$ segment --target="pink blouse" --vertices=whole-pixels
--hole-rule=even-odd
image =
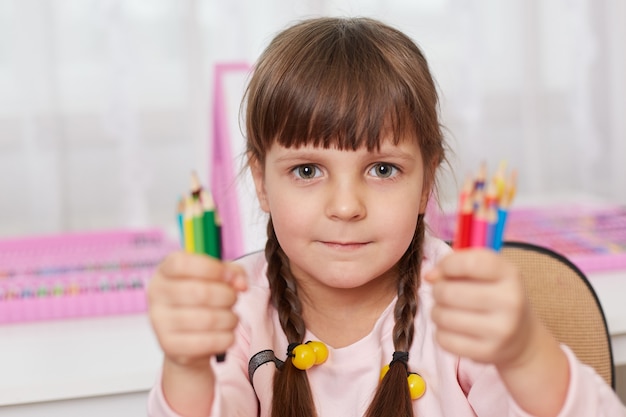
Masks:
[[[225,362],[212,364],[218,380],[211,416],[270,416],[273,378],[276,367],[274,361],[266,362],[250,370],[253,374],[251,382],[249,378],[249,361],[256,353],[271,350],[279,360],[285,360],[288,343],[279,323],[276,310],[271,306],[265,273],[266,265],[263,253],[255,253],[238,261],[246,268],[250,282],[250,289],[239,297],[236,307],[240,319],[235,346],[229,348]],[[413,402],[415,415],[433,417],[530,417],[512,400],[493,366],[480,364],[448,353],[436,344],[433,336],[434,326],[430,319],[430,310],[432,305],[431,288],[424,280],[420,287],[414,341],[409,354],[409,369],[420,374],[425,379],[427,387],[424,396]],[[326,362],[307,371],[318,416],[358,417],[364,414],[378,385],[381,368],[390,362],[394,351],[391,335],[394,323],[393,316],[394,300],[383,313],[369,335],[351,345],[338,349],[329,348],[329,356]],[[570,362],[571,378],[567,399],[558,417],[626,417],[626,410],[615,393],[593,369],[579,362],[569,348],[562,346]],[[178,417],[164,399],[160,377],[149,394],[148,413],[151,417]],[[422,272],[429,270],[437,260],[451,250],[443,241],[426,236]],[[319,340],[308,331],[305,340]]]

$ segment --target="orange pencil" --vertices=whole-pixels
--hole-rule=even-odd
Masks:
[[[486,208],[487,208],[498,205],[499,201],[497,190],[497,185],[495,179],[494,180],[489,182],[485,196],[485,200]]]

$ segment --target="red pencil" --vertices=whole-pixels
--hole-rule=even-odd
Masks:
[[[468,201],[472,202],[473,181],[471,177],[467,176],[464,183],[459,196],[458,207],[457,221],[454,239],[453,240],[453,248],[459,248],[461,244],[463,234],[467,233],[467,227],[464,226],[464,223],[468,220],[464,220],[464,214],[463,212],[466,207]],[[471,210],[471,204],[470,206],[470,212]]]
[[[473,218],[473,200],[470,198],[466,198],[460,212],[458,222],[459,222],[458,226],[458,239],[454,242],[453,247],[455,249],[460,249],[469,247],[471,243],[472,228]]]

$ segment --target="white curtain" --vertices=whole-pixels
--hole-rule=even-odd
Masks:
[[[29,234],[130,227],[175,227],[175,201],[187,189],[190,170],[195,169],[206,179],[209,173],[211,95],[214,64],[225,62],[252,62],[277,31],[300,18],[321,15],[372,16],[398,27],[414,38],[425,52],[440,89],[442,118],[453,154],[450,158],[453,171],[441,179],[443,203],[454,200],[461,177],[485,160],[492,170],[502,159],[519,171],[519,196],[585,195],[626,204],[626,4],[623,0],[393,0],[342,1],[240,0],[218,1],[188,0],[0,0],[0,237]],[[237,115],[243,77],[238,77],[226,103],[236,154],[241,146]]]

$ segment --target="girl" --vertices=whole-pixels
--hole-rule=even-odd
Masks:
[[[451,252],[446,244],[426,234],[423,216],[445,148],[437,114],[437,93],[425,59],[416,45],[402,33],[372,19],[319,18],[301,22],[279,34],[260,57],[246,92],[247,154],[261,208],[269,214],[266,251],[226,264],[202,255],[175,253],[162,262],[149,286],[150,318],[164,355],[163,371],[149,397],[150,416],[426,416],[483,417],[524,416],[626,416],[624,408],[609,386],[588,367],[581,364],[567,347],[559,345],[537,319],[527,303],[517,270],[495,252],[476,248]],[[226,360],[221,363],[210,358],[228,349]]]

